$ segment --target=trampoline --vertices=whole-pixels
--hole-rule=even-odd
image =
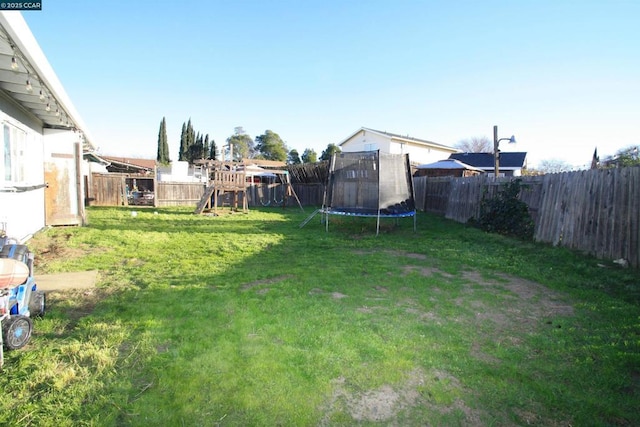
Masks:
[[[376,235],[379,234],[380,218],[403,218],[412,217],[414,232],[416,228],[416,215],[413,182],[408,154],[387,154],[376,151],[365,152],[355,152],[337,153],[333,155],[330,164],[328,184],[325,193],[323,205],[320,210],[327,232],[329,225],[329,216],[336,215],[358,217],[376,217]]]

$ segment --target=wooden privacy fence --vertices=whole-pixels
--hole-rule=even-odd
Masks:
[[[303,206],[321,206],[323,203],[324,193],[325,189],[325,185],[318,183],[311,183],[305,184],[299,183],[297,184],[292,184],[293,187],[300,201]]]
[[[172,206],[195,205],[201,198],[205,187],[203,183],[160,182],[152,177],[133,174],[109,173],[92,173],[90,181],[86,186],[86,203],[91,206],[125,206],[129,204],[127,196],[127,182],[135,179],[139,181],[144,180],[148,187],[149,192],[153,192],[153,199],[148,205],[160,207],[165,206]]]
[[[583,251],[599,258],[614,259],[625,258],[632,267],[640,267],[640,167],[590,170],[532,177],[520,177],[524,187],[520,197],[529,207],[535,225],[534,240]],[[515,178],[500,178],[496,180],[486,176],[464,178],[435,178],[421,177],[413,179],[417,206],[428,211],[465,224],[470,218],[479,218],[481,197],[490,197],[500,190],[500,185]]]
[[[93,173],[90,180],[86,185],[87,192],[86,196],[87,204],[91,206],[123,206],[128,204],[126,194],[126,178],[130,179],[131,175],[117,174],[105,174]],[[203,196],[206,187],[205,183],[168,182],[154,181],[154,200],[153,206],[159,207],[168,206],[196,206]],[[255,207],[269,205],[274,207],[276,201],[281,201],[284,188],[277,188],[272,184],[252,184],[247,187],[247,200],[250,207]],[[324,184],[292,184],[294,190],[303,206],[317,206],[322,205],[324,190]]]

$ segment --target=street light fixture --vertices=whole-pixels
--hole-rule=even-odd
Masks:
[[[499,147],[499,142],[505,140],[509,141],[509,143],[516,143],[515,135],[514,137],[513,135],[509,138],[498,138],[498,127],[494,125],[493,131],[494,137],[493,135],[494,141],[494,178],[497,178],[499,173],[499,158],[500,154]]]

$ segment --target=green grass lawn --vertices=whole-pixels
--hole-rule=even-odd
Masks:
[[[35,321],[34,337],[24,349],[5,353],[5,367],[0,376],[0,425],[111,426],[334,426],[338,425],[449,426],[454,425],[625,426],[640,425],[640,272],[559,248],[507,239],[426,214],[418,216],[418,231],[414,233],[410,219],[382,222],[380,235],[376,237],[373,219],[332,217],[328,234],[317,216],[303,228],[298,227],[313,209],[255,209],[246,214],[226,212],[218,217],[191,215],[192,208],[139,209],[135,218],[128,208],[90,208],[87,228],[53,228],[36,236],[29,244],[35,253],[38,273],[100,270],[100,281],[96,289],[49,293],[47,316]]]

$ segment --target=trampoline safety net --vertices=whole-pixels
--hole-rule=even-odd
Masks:
[[[379,229],[379,217],[406,217],[413,216],[415,230],[415,204],[412,178],[408,154],[387,154],[374,151],[366,152],[355,152],[337,153],[333,155],[330,166],[328,186],[322,211],[327,217],[325,218],[328,228],[328,215],[374,216],[378,218],[377,233]]]

